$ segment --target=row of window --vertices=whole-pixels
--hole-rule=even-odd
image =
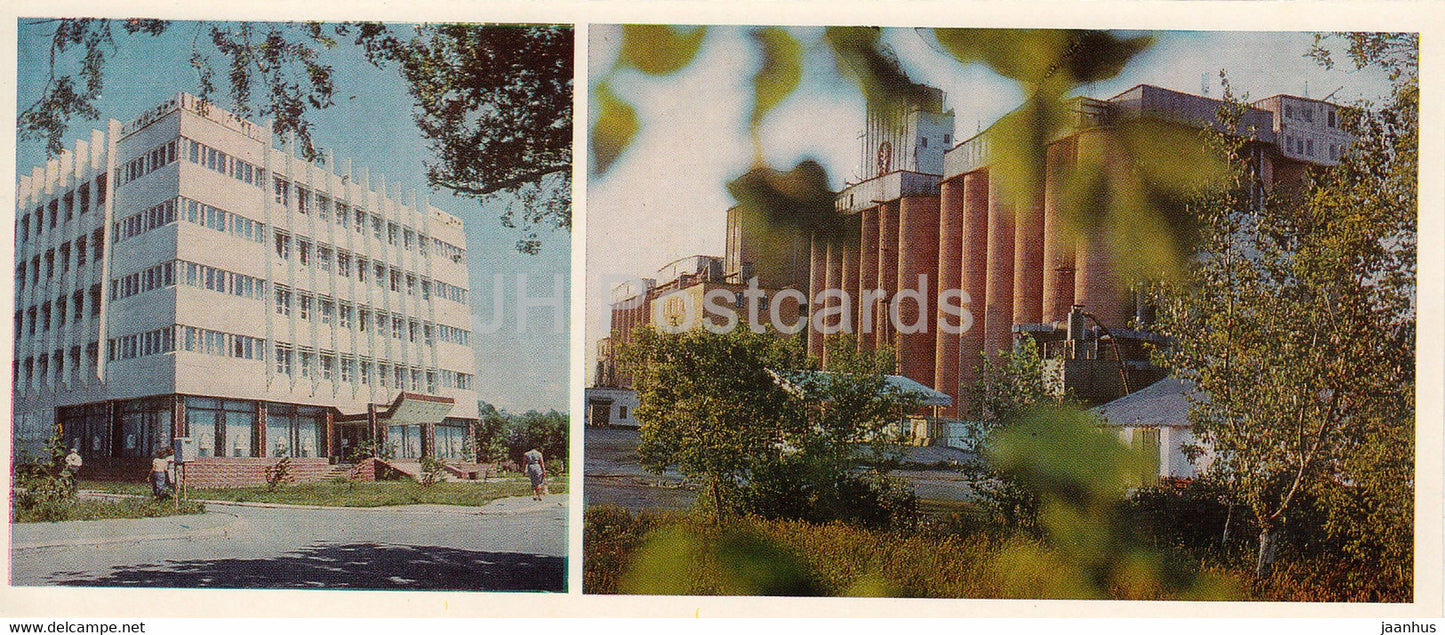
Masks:
[[[179,204],[184,212],[184,217],[188,222],[222,232],[232,234],[255,243],[264,243],[266,232],[263,223],[180,196]]]
[[[118,242],[176,222],[176,207],[174,198],[165,201],[137,214],[127,217],[113,223],[112,242]]]
[[[274,236],[274,249],[277,257],[289,261],[293,255],[301,266],[316,267],[320,271],[329,273],[333,271],[341,277],[351,278],[354,272],[356,280],[366,283],[369,275],[375,285],[395,292],[416,295],[419,289],[423,301],[431,301],[434,281],[389,265],[380,260],[370,261],[364,256],[304,238],[294,238],[289,234],[277,229]],[[436,280],[437,295],[461,303],[466,303],[466,290]]]
[[[107,361],[113,361],[147,356],[170,352],[174,352],[175,336],[175,327],[166,327],[161,329],[109,339],[107,351]]]
[[[202,143],[193,140],[182,138],[188,149],[186,156],[190,162],[251,185],[264,188],[265,180],[265,171],[261,168]]]
[[[261,360],[265,358],[266,343],[265,339],[182,325],[174,325],[147,332],[111,338],[108,342],[107,361],[115,361],[173,352],[180,350],[233,358]]]
[[[93,190],[95,208],[99,209],[105,204],[107,189],[107,177],[104,173],[97,176],[93,182],[82,183],[76,190],[68,191],[44,204],[38,205],[32,213],[27,213],[18,219],[17,235],[23,245],[33,238],[39,237],[48,224],[48,228],[55,228],[62,217],[68,221],[72,219],[78,214],[84,214],[90,211]]]
[[[319,351],[306,347],[294,347],[289,344],[276,343],[275,348],[275,370],[277,374],[311,380],[335,381],[366,386],[373,383],[382,388],[394,388],[434,394],[438,392],[438,371],[390,363],[333,351]],[[471,374],[441,370],[440,376],[449,388],[471,389],[473,378]]]
[[[1304,155],[1312,157],[1316,156],[1316,152],[1314,140],[1309,138],[1300,138],[1290,135],[1286,135],[1285,138],[1287,150],[1292,153]],[[1341,153],[1341,147],[1337,144],[1330,144],[1328,153],[1330,160],[1338,160]],[[1321,142],[1320,147],[1322,154],[1325,143]]]
[[[47,301],[39,305],[15,311],[15,337],[17,341],[23,332],[32,336],[49,331],[53,324],[57,330],[63,328],[69,321],[80,322],[85,314],[84,309],[86,294],[85,290],[77,290],[68,296],[62,294],[53,301]],[[100,284],[95,284],[89,288],[90,306],[90,315],[94,316],[99,314],[100,306]]]
[[[266,296],[266,282],[261,279],[220,269],[206,265],[180,260],[173,260],[156,265],[145,270],[114,279],[110,283],[110,299],[113,301],[129,297],[152,290],[177,284],[177,270],[181,275],[179,282],[186,285],[250,299],[263,300]]]
[[[117,187],[140,178],[160,168],[175,162],[180,139],[174,139],[150,150],[129,161],[120,167],[117,178]]]
[[[389,314],[381,309],[376,309],[302,291],[294,291],[289,287],[277,284],[275,291],[275,313],[288,317],[295,314],[298,319],[305,321],[316,321],[323,325],[335,324],[342,329],[355,329],[363,333],[374,330],[382,336],[386,336],[389,324],[391,337],[416,343],[419,335],[427,346],[433,345],[438,326],[430,322],[408,319],[399,314]],[[469,332],[463,329],[440,324],[440,329],[445,329],[442,340],[465,345],[469,340]]]
[[[99,261],[103,254],[102,230],[97,229],[93,235],[66,242],[59,247],[46,250],[45,255],[37,255],[27,262],[22,260],[16,264],[16,292],[23,292],[28,283],[37,286],[44,270],[45,279],[51,279],[55,274],[58,266],[60,274],[68,273],[73,263],[76,268],[85,266],[89,260]],[[94,245],[94,253],[88,257],[87,250],[88,245]]]
[[[17,388],[22,385],[30,386],[35,382],[68,381],[78,384],[85,369],[95,369],[98,363],[98,345],[93,342],[85,346],[88,366],[81,366],[81,347],[78,345],[70,347],[68,361],[64,349],[57,349],[51,353],[43,353],[35,357],[28,357],[22,364],[18,359],[14,363],[14,381]]]
[[[469,331],[459,328],[443,324],[438,326],[438,332],[439,338],[443,341],[464,346],[469,346]]]
[[[343,227],[350,226],[359,234],[366,234],[369,226],[372,237],[408,251],[415,249],[423,256],[427,256],[430,248],[434,248],[437,253],[457,263],[463,262],[465,258],[464,249],[392,221],[387,221],[377,214],[370,214],[358,207],[352,207],[296,184],[295,211],[304,215],[314,214],[320,219]],[[274,202],[291,210],[293,183],[276,175],[273,179]]]

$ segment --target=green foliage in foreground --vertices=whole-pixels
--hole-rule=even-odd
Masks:
[[[584,592],[590,594],[642,593],[647,594],[925,597],[942,598],[1001,598],[1175,600],[1332,601],[1406,602],[1410,600],[1410,586],[1378,586],[1378,581],[1327,556],[1293,559],[1278,566],[1269,578],[1253,580],[1253,561],[1247,549],[1208,559],[1195,559],[1181,552],[1167,552],[1171,570],[1203,582],[1186,586],[1144,576],[1122,576],[1100,594],[1059,572],[1073,568],[1067,551],[1023,534],[986,531],[959,533],[952,524],[908,529],[877,530],[836,523],[823,524],[744,517],[719,525],[693,513],[632,513],[608,507],[587,509],[584,530]]]
[[[427,486],[411,481],[348,482],[324,482],[289,485],[269,491],[264,487],[240,488],[193,489],[187,491],[188,498],[238,502],[253,502],[344,507],[374,507],[419,504],[436,504],[470,506],[482,506],[502,498],[532,495],[529,483],[526,478],[509,478],[502,482],[440,482]],[[148,485],[137,483],[83,482],[82,487],[129,494],[149,494]],[[566,493],[566,481],[551,480],[548,486],[553,493]]]
[[[63,505],[40,508],[25,509],[18,506],[14,507],[14,522],[19,523],[164,517],[174,515],[197,514],[204,512],[204,505],[191,501],[186,501],[178,508],[173,500],[158,502],[148,497],[128,499],[72,499]]]

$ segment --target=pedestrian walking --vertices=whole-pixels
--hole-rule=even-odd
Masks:
[[[153,460],[150,474],[153,496],[158,500],[163,500],[169,493],[170,486],[169,471],[172,464],[170,447],[163,447],[156,452],[156,456]]]
[[[72,447],[69,453],[65,458],[65,472],[68,479],[70,489],[73,494],[78,490],[78,474],[83,464],[83,460],[78,451],[78,447]]]
[[[546,473],[543,455],[538,449],[534,448],[523,454],[526,475],[530,478],[534,493],[534,500],[542,501],[542,496],[549,493],[545,481]]]

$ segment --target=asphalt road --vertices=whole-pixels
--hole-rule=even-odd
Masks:
[[[12,584],[18,586],[53,585],[193,588],[289,588],[506,591],[564,591],[567,515],[564,495],[555,495],[540,503],[526,499],[507,499],[482,508],[429,505],[370,509],[257,507],[208,503],[206,515],[153,519],[99,521],[12,527]]]
[[[588,427],[585,431],[584,498],[587,506],[610,505],[633,511],[668,509],[687,509],[696,497],[696,492],[686,486],[681,475],[674,470],[669,470],[660,475],[651,474],[642,468],[636,455],[638,433],[634,430]],[[945,469],[899,469],[890,474],[901,479],[922,499],[945,501],[968,500],[969,492],[959,472]],[[967,459],[968,455],[958,450],[925,447],[905,449],[905,460],[919,464],[929,464],[939,461]]]

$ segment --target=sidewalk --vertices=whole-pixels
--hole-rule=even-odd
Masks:
[[[204,500],[194,499],[207,506],[207,513],[156,518],[73,521],[49,523],[17,523],[11,525],[12,550],[82,546],[161,540],[174,540],[226,535],[241,528],[246,522],[235,514],[224,511],[225,507],[244,507],[425,514],[473,515],[515,515],[567,507],[567,494],[552,494],[537,502],[529,497],[502,498],[482,507],[431,504],[379,507],[344,507]],[[83,495],[120,498],[126,495],[85,491]]]
[[[239,528],[243,521],[233,514],[212,511],[202,514],[181,515],[156,518],[91,520],[44,523],[16,523],[11,525],[11,550],[81,546],[159,540],[190,539],[206,536],[222,536]]]

